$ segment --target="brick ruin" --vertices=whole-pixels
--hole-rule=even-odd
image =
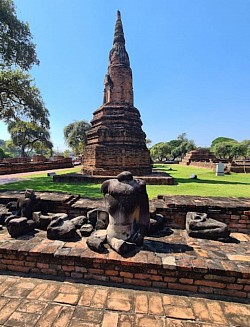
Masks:
[[[197,150],[193,150],[187,153],[185,157],[182,159],[181,164],[188,165],[192,164],[196,162],[202,163],[210,163],[212,166],[213,167],[215,162],[219,162],[218,161],[216,158],[209,150],[205,149],[199,149]]]
[[[93,113],[92,126],[87,135],[87,143],[83,157],[83,173],[90,175],[115,176],[124,170],[128,170],[134,175],[140,176],[150,174],[152,171],[150,155],[145,140],[146,136],[141,127],[142,123],[138,109],[134,107],[132,76],[132,72],[128,55],[125,46],[125,41],[120,13],[118,10],[115,28],[113,46],[109,54],[109,62],[108,71],[104,80],[104,90],[103,105]]]
[[[43,156],[36,155],[31,158],[29,157],[12,158],[8,158],[0,159],[0,175],[20,173],[38,171],[48,170],[52,169],[71,168],[73,167],[72,158],[65,158],[61,156],[55,156],[49,159]]]

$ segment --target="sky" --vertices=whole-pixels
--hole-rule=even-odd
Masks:
[[[40,64],[30,71],[50,113],[51,137],[55,150],[62,151],[67,148],[63,136],[63,128],[74,121],[83,120],[91,121],[94,111],[102,105],[104,77],[107,71],[109,51],[112,47],[117,9],[121,11],[127,51],[133,73],[134,105],[140,112],[144,131],[153,144],[160,142],[167,142],[185,132],[188,138],[194,140],[196,145],[202,147],[210,146],[213,139],[220,136],[230,137],[240,141],[250,138],[250,0],[94,0],[14,0],[18,18],[29,23]],[[10,139],[4,124],[0,122],[0,139]]]

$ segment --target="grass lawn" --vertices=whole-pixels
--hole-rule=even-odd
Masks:
[[[228,197],[246,197],[250,198],[250,174],[241,174],[231,173],[230,175],[220,176],[216,176],[213,171],[203,168],[198,168],[189,166],[175,165],[156,165],[156,167],[164,170],[170,174],[175,178],[176,184],[171,186],[163,185],[147,185],[147,191],[150,199],[160,194],[179,195],[213,196]],[[93,183],[80,184],[54,183],[51,177],[47,177],[46,173],[41,174],[25,176],[26,180],[8,184],[0,185],[0,190],[24,190],[28,188],[31,188],[37,191],[65,192],[73,194],[78,194],[84,197],[100,198],[103,196],[100,192],[100,184],[91,184]],[[59,174],[70,172],[76,172],[80,171],[80,167],[76,167],[67,171],[57,172]],[[199,177],[196,180],[190,179],[190,174],[195,174]],[[169,166],[172,170],[168,171]]]

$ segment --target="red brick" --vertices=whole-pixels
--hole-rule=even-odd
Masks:
[[[112,270],[105,270],[105,274],[111,276],[117,276],[119,274],[118,271]]]
[[[121,277],[129,278],[133,278],[135,276],[133,274],[129,272],[125,272],[121,271],[120,274]]]
[[[244,287],[244,291],[250,291],[250,285],[245,285]]]
[[[71,272],[70,276],[73,278],[78,279],[82,279],[84,275],[82,274],[84,273]]]
[[[38,261],[37,266],[37,268],[43,268],[45,269],[49,268],[49,264],[47,263],[39,263]]]
[[[173,283],[177,281],[177,278],[171,277],[164,277],[164,282],[173,282]]]
[[[229,284],[225,287],[228,289],[235,290],[242,290],[243,289],[243,285],[235,284]]]
[[[216,281],[202,280],[197,280],[193,283],[196,285],[200,285],[209,287],[220,288],[224,288],[227,286],[223,283],[215,282]]]
[[[135,275],[134,273],[134,278],[139,279],[150,279],[151,277],[151,275],[150,274],[146,274],[136,273]]]
[[[124,279],[121,277],[114,276],[110,276],[109,279],[111,282],[119,283],[123,283]]]
[[[132,279],[124,278],[124,283],[133,285],[146,286],[151,286],[152,284],[152,282],[151,281],[136,279]]]
[[[22,272],[26,273],[30,271],[30,267],[20,266],[13,266],[9,265],[7,266],[8,270]]]
[[[197,292],[198,287],[193,285],[188,285],[173,283],[168,283],[168,288],[178,290],[188,291],[193,292]]]
[[[193,284],[194,280],[193,282],[193,279],[184,278],[180,278],[179,281],[180,283],[187,284]]]
[[[88,273],[95,274],[99,274],[104,275],[105,273],[103,269],[99,269],[89,268],[88,271]]]
[[[75,266],[65,265],[63,265],[62,268],[63,272],[64,271],[70,272],[75,271]]]

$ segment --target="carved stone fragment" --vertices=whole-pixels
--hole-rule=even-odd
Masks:
[[[226,224],[211,218],[208,218],[206,213],[188,212],[186,216],[186,229],[188,233],[189,236],[197,238],[203,238],[216,240],[219,239],[223,239],[228,238],[230,234],[230,230],[229,230],[227,225]]]
[[[14,218],[9,220],[7,224],[7,229],[12,238],[16,238],[20,236],[28,233],[34,230],[35,226],[35,222],[33,220],[29,220],[25,217],[20,217],[18,218]]]

